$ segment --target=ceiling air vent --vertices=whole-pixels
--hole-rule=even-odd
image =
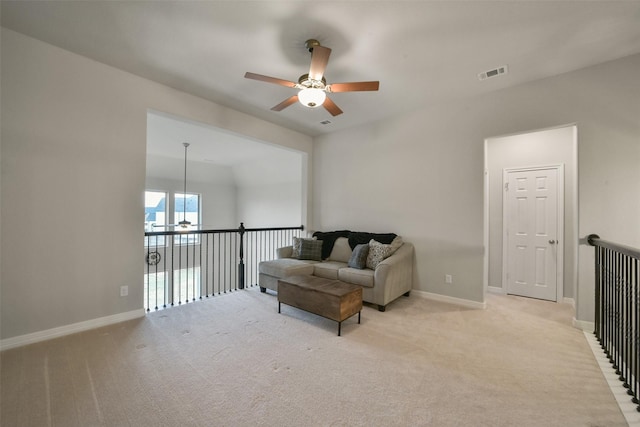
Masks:
[[[499,67],[495,69],[489,70],[478,74],[478,79],[481,81],[485,80],[489,78],[494,77],[505,74],[508,72],[508,67],[505,65]]]

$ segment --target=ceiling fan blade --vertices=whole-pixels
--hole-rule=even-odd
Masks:
[[[248,72],[246,72],[244,77],[250,79],[266,82],[288,87],[295,87],[296,83],[289,81],[272,77],[262,75]]]
[[[343,112],[328,96],[324,101],[323,105],[324,107],[332,116],[336,116],[343,113]]]
[[[294,95],[279,104],[271,108],[272,111],[280,111],[298,101],[298,95]]]
[[[321,81],[323,77],[329,58],[332,49],[322,46],[314,46],[312,53],[311,64],[309,74],[309,78],[314,80]]]
[[[366,82],[361,82],[339,83],[334,83],[329,85],[329,91],[335,93],[342,92],[365,91],[377,91],[379,88],[379,81],[370,81]]]

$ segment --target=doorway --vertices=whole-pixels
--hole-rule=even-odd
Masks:
[[[508,286],[504,271],[507,265],[504,261],[507,245],[503,236],[504,226],[504,171],[521,171],[562,165],[564,172],[560,173],[564,181],[564,200],[557,207],[561,213],[559,221],[564,224],[564,235],[559,235],[557,239],[546,239],[547,245],[549,240],[560,240],[560,245],[554,249],[560,258],[557,264],[556,277],[561,278],[557,283],[554,301],[574,304],[577,281],[578,256],[577,163],[577,127],[573,124],[563,126],[489,138],[485,139],[485,210],[485,272],[484,276],[485,292],[504,294],[513,292]]]
[[[564,239],[564,165],[546,167],[505,169],[503,176],[503,283],[508,294],[528,297],[558,302],[562,298],[563,278],[562,272]]]

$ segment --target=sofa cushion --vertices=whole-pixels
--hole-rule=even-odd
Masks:
[[[338,278],[338,271],[343,268],[347,267],[346,263],[335,261],[322,261],[324,262],[314,264],[314,270],[313,275],[319,277],[337,280]]]
[[[369,250],[366,262],[366,267],[370,269],[375,270],[378,264],[388,257],[392,255],[402,244],[402,238],[398,236],[389,244],[384,244],[379,242],[372,239],[369,243]]]
[[[352,250],[346,237],[339,237],[335,242],[333,248],[329,257],[329,260],[347,263],[352,255]]]
[[[300,253],[298,259],[305,260],[322,261],[322,248],[323,242],[320,240],[302,240],[301,242]]]
[[[322,256],[323,260],[329,258],[335,243],[338,238],[343,237],[347,237],[351,231],[347,230],[338,230],[340,231],[324,232],[317,231],[313,233],[313,237],[317,237],[317,239],[323,241]]]
[[[354,249],[352,254],[348,262],[348,266],[353,268],[362,269],[366,267],[366,263],[367,257],[369,250],[369,244],[358,244]]]
[[[358,269],[347,267],[348,268],[343,268],[338,271],[338,279],[345,282],[371,288],[374,286],[374,271],[369,269]]]
[[[309,275],[313,274],[315,261],[306,261],[289,258],[280,259],[267,261],[263,261],[259,263],[259,272],[265,274],[276,277],[281,278],[293,275]]]
[[[316,240],[316,237],[308,238],[293,237],[292,250],[291,257],[295,258],[299,258],[300,253],[301,243],[304,240]]]

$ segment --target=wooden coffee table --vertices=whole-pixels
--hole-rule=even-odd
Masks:
[[[358,323],[360,325],[362,305],[362,287],[336,280],[321,278],[313,276],[292,276],[278,280],[278,313],[281,313],[281,304],[283,303],[338,322],[338,336],[341,336],[341,322],[358,313]]]

